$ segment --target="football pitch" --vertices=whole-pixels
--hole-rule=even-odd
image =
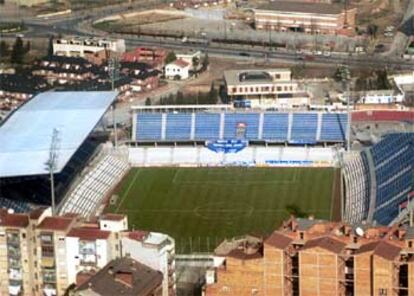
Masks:
[[[133,168],[119,185],[116,191],[118,198],[114,204],[108,206],[107,211],[111,212],[127,214],[131,229],[149,230],[166,233],[176,239],[176,253],[187,253],[212,251],[223,239],[248,234],[266,236],[278,227],[289,215],[287,208],[292,205],[304,213],[313,215],[317,218],[329,219],[336,215],[338,199],[338,171],[333,168],[245,168],[238,167],[200,168]]]

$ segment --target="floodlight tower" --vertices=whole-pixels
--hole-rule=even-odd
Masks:
[[[57,166],[58,160],[58,153],[60,140],[59,137],[59,130],[55,128],[54,128],[52,133],[52,137],[51,142],[49,153],[49,158],[47,162],[46,163],[46,169],[48,170],[50,177],[51,202],[52,210],[52,215],[56,214],[55,190],[54,178],[54,174]]]
[[[115,83],[119,78],[119,70],[120,66],[118,57],[113,56],[108,62],[108,69],[109,75],[111,79],[111,90],[114,91],[115,89]],[[112,107],[113,124],[114,128],[114,142],[115,150],[118,146],[117,123],[116,120],[116,102],[115,102]]]
[[[351,77],[350,76],[350,72],[348,66],[343,66],[341,69],[341,76],[343,87],[344,90],[347,97],[347,118],[348,116],[347,125],[347,129],[346,133],[347,141],[346,145],[347,147],[347,152],[349,153],[351,149],[350,136],[351,138],[351,114],[350,105],[351,101],[350,96],[350,81]]]

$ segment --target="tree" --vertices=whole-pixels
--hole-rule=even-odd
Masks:
[[[367,32],[369,36],[370,34],[370,36],[375,38],[377,34],[378,28],[379,27],[375,24],[369,24],[367,27]]]
[[[3,58],[9,55],[9,46],[3,39],[0,43],[0,58]]]
[[[145,105],[148,106],[150,106],[152,103],[150,98],[148,96],[145,101]]]
[[[27,41],[25,47],[25,51],[24,49],[25,53],[28,53],[31,49],[31,42],[29,41]]]
[[[192,62],[192,66],[195,71],[198,67],[200,63],[200,62],[199,58],[195,56],[194,58],[193,56]]]
[[[299,218],[303,218],[307,216],[307,214],[303,211],[302,211],[298,205],[294,204],[290,204],[286,205],[285,209],[289,214]]]
[[[23,44],[23,40],[19,37],[17,37],[12,49],[11,56],[11,62],[17,64],[22,64],[24,59],[25,51]]]
[[[177,59],[176,54],[172,51],[168,53],[165,59],[165,64],[169,64]]]
[[[47,56],[49,57],[53,56],[53,36],[50,36],[49,39],[48,49]]]
[[[207,53],[204,55],[204,57],[202,62],[202,66],[203,70],[206,70],[209,64],[209,57]]]

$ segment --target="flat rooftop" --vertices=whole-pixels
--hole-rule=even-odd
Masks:
[[[334,15],[339,14],[344,10],[344,6],[339,4],[317,3],[300,2],[280,1],[275,1],[268,3],[264,4],[257,7],[256,10],[260,10],[284,12],[295,12],[311,14],[330,14]]]
[[[53,130],[58,129],[57,159],[55,173],[61,172],[65,166],[95,127],[116,98],[117,92],[109,91],[105,92],[45,92],[34,97],[11,115],[0,127],[0,178],[48,174],[46,164],[49,159]]]
[[[254,69],[243,69],[239,70],[230,70],[224,71],[224,79],[228,85],[240,85],[263,84],[270,84],[275,82],[271,75],[268,73],[273,73],[275,72],[280,73],[287,72],[291,73],[289,69],[266,69],[262,70]],[[278,83],[291,82],[290,80],[282,81],[284,80],[277,80]]]

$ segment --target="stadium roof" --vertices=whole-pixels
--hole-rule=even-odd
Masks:
[[[48,174],[46,163],[49,158],[53,130],[58,129],[58,147],[57,152],[58,156],[55,173],[60,173],[71,158],[97,124],[116,97],[117,92],[107,91],[109,92],[47,92],[37,95],[12,114],[0,127],[0,177],[11,177]]]

